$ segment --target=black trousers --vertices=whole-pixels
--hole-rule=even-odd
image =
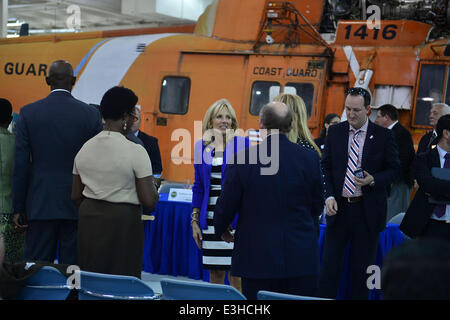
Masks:
[[[367,285],[367,280],[370,275],[367,272],[367,266],[375,264],[379,233],[374,234],[369,231],[364,216],[363,202],[349,203],[343,200],[338,202],[338,212],[335,220],[332,225],[328,225],[325,232],[323,253],[320,274],[318,297],[336,299],[346,249],[349,243],[351,244],[351,299],[367,300],[369,292]]]
[[[257,300],[257,292],[261,290],[269,291],[288,294],[308,296],[316,296],[317,292],[318,275],[307,275],[309,276],[304,276],[292,278],[272,279],[263,279],[243,278],[241,279],[242,287],[242,291],[248,300]]]
[[[24,261],[40,261],[53,263],[56,257],[57,245],[59,241],[59,250],[58,263],[61,264],[77,265],[77,238],[78,220],[33,220],[28,222],[28,227],[26,233],[24,256]]]

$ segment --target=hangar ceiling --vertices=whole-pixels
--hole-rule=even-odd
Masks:
[[[60,32],[89,31],[135,28],[140,27],[154,27],[193,24],[204,10],[213,0],[50,0],[46,1],[36,0],[0,0],[7,2],[8,32],[9,37],[18,36],[22,24],[28,24],[29,35]]]

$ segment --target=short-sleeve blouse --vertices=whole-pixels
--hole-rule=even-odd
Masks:
[[[136,188],[135,178],[143,178],[152,175],[152,169],[150,159],[144,147],[128,140],[125,136],[120,133],[111,131],[103,131],[86,142],[75,157],[73,173],[79,175],[84,186],[83,195],[88,198],[107,201],[115,203],[124,203],[139,204]]]

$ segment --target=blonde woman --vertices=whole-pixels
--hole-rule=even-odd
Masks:
[[[235,154],[244,148],[250,146],[249,139],[237,136],[238,123],[235,112],[228,100],[220,99],[212,104],[206,112],[203,122],[202,129],[203,138],[195,144],[194,159],[195,179],[193,187],[192,214],[192,227],[193,237],[203,256],[203,269],[210,271],[210,282],[223,284],[225,279],[225,271],[230,271],[234,237],[231,229],[235,227],[236,219],[227,231],[222,235],[215,235],[213,223],[214,210],[217,199],[219,197],[226,172],[226,163],[233,159]],[[230,275],[229,280],[230,284],[241,291],[241,279]]]
[[[307,123],[307,115],[306,106],[303,99],[297,95],[283,93],[275,97],[273,101],[277,101],[285,103],[291,110],[293,114],[293,123],[292,128],[288,136],[289,140],[302,146],[313,150],[317,152],[320,158],[322,156],[321,152],[319,148],[315,142],[309,130]],[[317,233],[320,234],[319,221],[320,220],[314,219],[315,224]],[[325,190],[325,179],[322,173],[323,190]],[[324,191],[323,195],[325,195],[325,191]]]
[[[307,115],[306,106],[303,100],[300,96],[296,95],[283,93],[275,97],[274,100],[275,101],[283,102],[290,108],[293,113],[293,125],[291,130],[288,136],[290,141],[311,149],[315,150],[321,158],[321,152],[319,148],[316,144],[309,130],[307,123]]]

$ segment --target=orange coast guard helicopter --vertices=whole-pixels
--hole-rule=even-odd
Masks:
[[[106,90],[115,85],[122,85],[131,89],[138,95],[143,117],[141,130],[158,138],[163,162],[163,176],[167,181],[193,180],[193,145],[202,135],[194,127],[194,121],[202,121],[206,109],[219,98],[228,98],[236,111],[240,129],[257,129],[257,118],[260,107],[282,92],[299,94],[306,103],[309,117],[308,124],[313,136],[318,136],[324,116],[329,113],[343,114],[346,87],[360,86],[370,90],[374,108],[386,103],[394,104],[400,111],[400,122],[411,131],[416,145],[429,126],[427,116],[433,102],[444,102],[450,105],[450,44],[449,40],[450,10],[448,0],[422,1],[340,0],[301,0],[279,1],[253,0],[214,0],[200,17],[196,25],[176,27],[93,32],[0,39],[0,96],[11,100],[16,114],[25,105],[49,94],[44,78],[52,61],[65,59],[74,66],[77,80],[72,93],[75,97],[87,103],[98,104]],[[173,133],[178,129],[183,130],[185,142]],[[190,148],[176,148],[182,143]]]

